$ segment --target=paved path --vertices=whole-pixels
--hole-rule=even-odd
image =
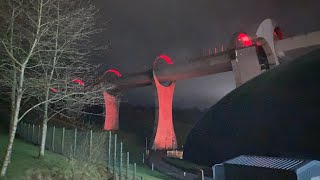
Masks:
[[[151,152],[150,157],[149,155],[148,161],[150,168],[152,165],[151,166],[152,162],[154,165],[154,169],[155,169],[161,172],[178,180],[193,180],[200,179],[197,175],[190,173],[186,173],[184,177],[184,171],[177,168],[173,166],[168,164],[162,160],[165,156],[166,155],[164,151],[158,151],[156,152]],[[212,178],[205,177],[205,180],[212,180]]]

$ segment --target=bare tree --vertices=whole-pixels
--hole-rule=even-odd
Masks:
[[[102,93],[103,88],[99,86],[88,86],[84,89],[84,83],[88,84],[92,84],[92,80],[96,77],[96,67],[88,63],[88,56],[90,57],[91,51],[99,49],[93,46],[94,42],[91,42],[91,36],[99,32],[99,29],[95,28],[95,15],[96,11],[93,5],[86,3],[81,4],[79,0],[67,1],[55,0],[54,4],[55,10],[50,15],[55,14],[54,26],[50,29],[45,38],[48,40],[41,44],[39,54],[41,69],[44,79],[43,96],[39,96],[40,100],[45,102],[43,108],[42,136],[39,157],[44,156],[47,128],[47,122],[57,114],[67,116],[67,112],[74,111],[83,112],[84,106],[100,104],[103,104]],[[59,100],[49,101],[52,97]],[[78,85],[73,81],[77,81]],[[74,92],[78,92],[77,96]],[[60,100],[64,103],[59,103]],[[74,95],[69,96],[70,93]]]
[[[1,83],[5,88],[10,89],[11,109],[11,118],[9,140],[2,166],[1,172],[1,176],[5,175],[10,160],[18,122],[22,120],[28,113],[43,106],[43,111],[44,115],[43,119],[42,138],[40,152],[40,156],[44,156],[44,151],[47,128],[47,122],[56,114],[68,115],[68,109],[82,109],[86,106],[93,104],[101,103],[101,95],[104,87],[100,85],[96,86],[84,86],[83,79],[90,84],[92,83],[86,80],[92,80],[95,75],[95,67],[86,62],[89,53],[90,36],[97,32],[94,28],[94,19],[95,11],[94,6],[75,0],[41,0],[35,1],[29,0],[25,1],[19,0],[3,0],[2,12],[0,18],[4,23],[1,27],[1,43],[0,50],[1,54],[0,61]],[[22,109],[23,104],[27,104],[26,108]],[[57,104],[62,101],[62,107]]]
[[[20,115],[20,109],[21,103],[25,89],[25,84],[26,68],[33,60],[35,54],[35,50],[38,45],[42,35],[45,31],[47,25],[43,24],[43,12],[45,4],[46,3],[42,0],[35,2],[8,1],[6,6],[9,10],[10,18],[4,17],[3,20],[9,19],[7,32],[1,39],[2,47],[6,53],[7,57],[6,59],[10,59],[11,72],[13,72],[13,76],[11,84],[12,90],[11,98],[12,102],[11,106],[12,114],[10,128],[9,140],[1,171],[1,177],[6,174],[7,167],[10,162],[13,144],[18,122],[21,120]],[[28,17],[26,21],[23,22],[23,16]]]

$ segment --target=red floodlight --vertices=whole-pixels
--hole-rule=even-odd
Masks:
[[[237,36],[238,41],[242,43],[245,47],[251,46],[252,45],[252,41],[250,37],[246,34],[245,33],[242,33],[238,34],[238,38]]]
[[[79,84],[79,85],[84,86],[84,82],[82,80],[78,79],[75,79],[71,81]]]
[[[105,72],[106,73],[111,72],[115,74],[119,77],[123,76],[122,75],[118,70],[114,69],[110,69]]]
[[[54,88],[50,87],[50,90],[55,93],[58,91]]]
[[[161,55],[156,59],[160,59],[159,58],[164,60],[168,63],[166,64],[173,64],[173,62],[170,57],[169,57],[166,55],[163,54]]]

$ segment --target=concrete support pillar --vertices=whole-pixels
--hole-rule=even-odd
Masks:
[[[263,72],[261,69],[257,55],[255,47],[250,47],[244,49],[236,50],[236,59],[231,61],[232,65],[233,72],[235,77],[236,87],[237,87],[246,82],[257,76]]]
[[[257,30],[256,35],[258,39],[262,39],[266,42],[262,45],[268,57],[268,60],[271,67],[278,65],[279,65],[278,56],[277,58],[276,52],[274,40],[274,30],[276,26],[275,22],[270,19],[266,19],[260,24]]]
[[[156,150],[165,149],[175,149],[177,148],[177,144],[176,137],[173,124],[172,113],[172,103],[174,90],[175,86],[175,82],[172,82],[169,86],[165,86],[160,83],[157,78],[155,74],[155,72],[153,72],[153,83],[156,89],[155,98],[156,110],[154,138],[152,149]]]
[[[119,101],[116,97],[111,94],[107,92],[104,92],[103,95],[104,95],[105,107],[105,119],[104,130],[118,130],[119,128]]]

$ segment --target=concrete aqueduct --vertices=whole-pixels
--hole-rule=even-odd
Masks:
[[[143,72],[128,75],[121,77],[115,78],[111,81],[104,83],[112,84],[112,90],[104,93],[105,103],[105,110],[106,112],[104,130],[117,130],[119,127],[119,100],[113,93],[136,87],[147,86],[151,85],[155,87],[157,96],[155,96],[156,108],[156,119],[154,137],[152,149],[175,149],[177,145],[173,124],[172,113],[172,101],[175,85],[175,81],[230,71],[234,73],[236,85],[237,87],[249,80],[267,70],[280,64],[278,58],[285,55],[289,51],[302,48],[306,48],[320,45],[320,31],[319,31],[284,39],[280,27],[270,19],[266,19],[260,25],[255,35],[251,37],[244,33],[235,33],[231,40],[229,45],[225,51],[206,56],[200,57],[181,64],[174,64],[170,58],[164,55],[157,57],[153,64],[153,69]],[[156,66],[159,60],[164,60],[170,65],[157,70]],[[163,82],[171,82],[168,86],[161,84]],[[111,72],[106,75],[111,76]]]

